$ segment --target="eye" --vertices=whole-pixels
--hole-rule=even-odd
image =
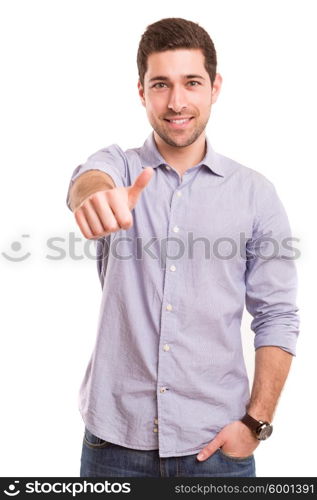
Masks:
[[[163,88],[161,87],[156,87],[159,85],[166,85],[166,84],[162,82],[159,82],[155,84],[151,87],[154,88]]]
[[[201,83],[197,81],[191,81],[187,83],[192,83],[190,84],[195,83],[193,84],[201,85]],[[193,86],[197,86],[195,85],[190,85]]]

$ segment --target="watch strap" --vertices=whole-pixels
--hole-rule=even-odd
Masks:
[[[241,421],[246,425],[254,432],[256,432],[259,426],[264,423],[269,424],[269,422],[259,421],[250,416],[247,412],[242,418]]]

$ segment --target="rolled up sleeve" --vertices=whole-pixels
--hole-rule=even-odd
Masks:
[[[66,204],[71,211],[70,202],[70,191],[76,179],[85,172],[92,170],[99,170],[111,176],[115,185],[118,187],[122,187],[127,185],[127,162],[125,156],[120,147],[116,143],[100,150],[88,157],[86,162],[76,167],[71,176],[66,197]]]
[[[246,309],[253,317],[251,324],[251,330],[255,333],[254,342],[255,349],[264,346],[278,346],[296,357],[296,345],[299,332],[299,321],[298,308],[296,304],[297,288],[297,272],[295,262],[297,254],[291,232],[289,221],[285,210],[272,183],[265,178],[261,187],[257,192],[255,198],[256,213],[253,227],[252,236],[247,243],[247,255],[245,279],[246,287]]]

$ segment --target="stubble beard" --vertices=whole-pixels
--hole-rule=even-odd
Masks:
[[[172,135],[172,131],[171,134],[164,130],[164,128],[160,126],[156,123],[151,123],[153,129],[164,142],[169,145],[173,147],[181,148],[189,146],[195,142],[205,129],[208,122],[208,118],[204,123],[199,124],[188,137],[181,138],[181,134],[178,139],[176,136],[175,140]]]

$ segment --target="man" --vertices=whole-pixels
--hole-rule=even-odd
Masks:
[[[80,476],[256,476],[254,450],[271,434],[273,414],[295,353],[299,322],[296,304],[297,276],[289,244],[291,234],[287,216],[272,183],[261,174],[215,152],[205,134],[212,106],[217,101],[223,79],[216,71],[216,51],[208,33],[197,24],[180,18],[167,18],[148,26],[140,41],[137,60],[139,73],[138,91],[153,131],[142,147],[124,151],[115,143],[90,156],[85,164],[74,169],[66,201],[85,237],[96,240],[98,270],[103,290],[96,343],[81,387],[79,407],[85,425]],[[242,350],[240,326],[244,303],[253,317],[251,327],[255,335],[255,372],[251,396]]]

